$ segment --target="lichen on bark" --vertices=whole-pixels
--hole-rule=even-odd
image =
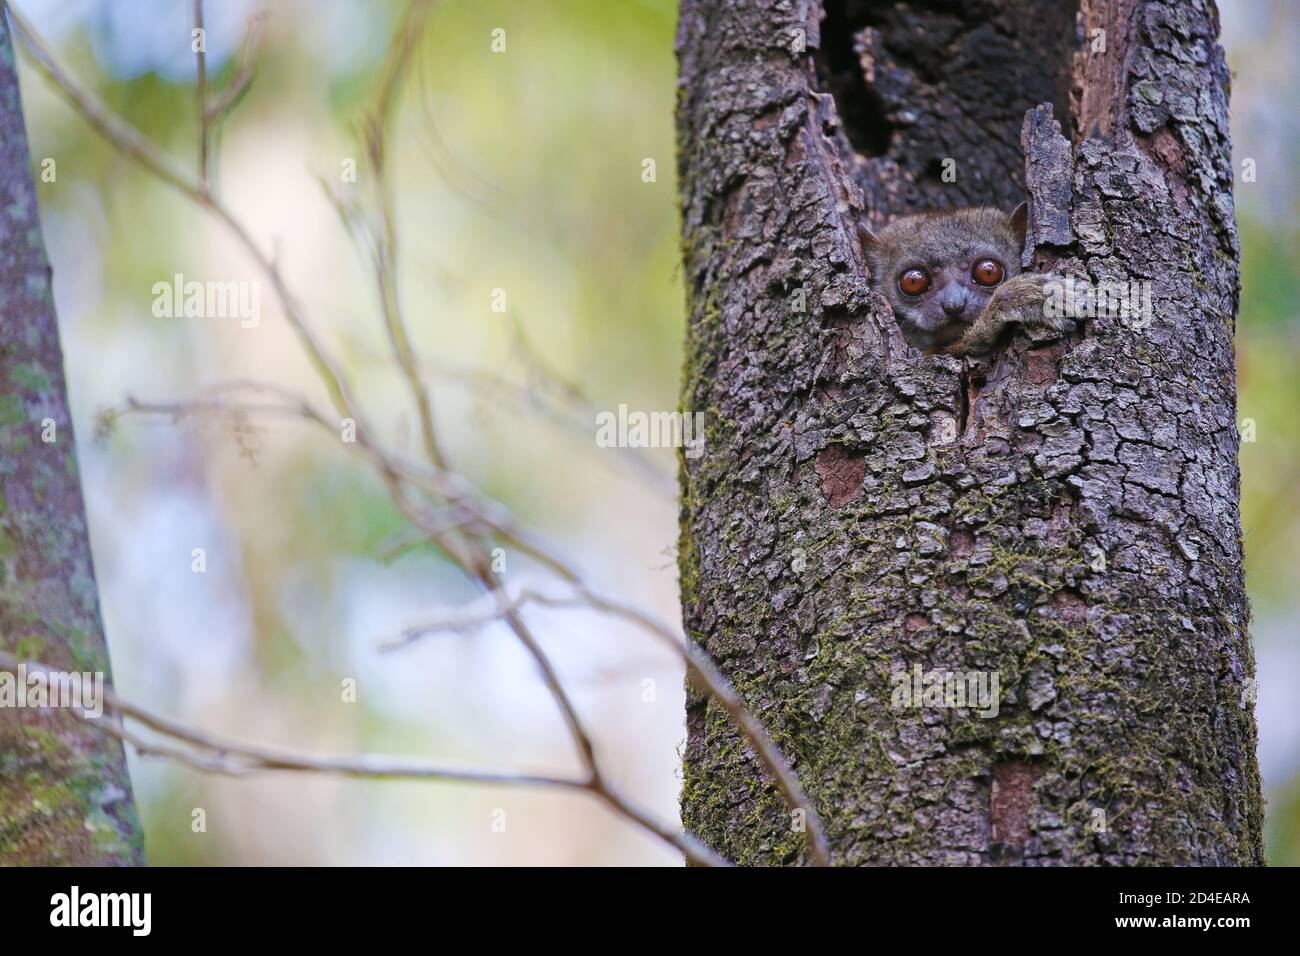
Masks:
[[[44,246],[9,27],[0,3],[0,647],[19,658],[37,660],[63,671],[99,672],[111,680],[79,479],[48,260]],[[110,865],[143,863],[143,843],[122,747],[116,738],[86,726],[64,710],[0,707],[0,865]]]
[[[1239,276],[1227,118],[1227,76],[1212,2],[975,0],[947,5],[853,2],[782,1],[683,0],[679,26],[679,177],[689,314],[683,407],[709,415],[705,456],[683,462],[681,574],[685,628],[720,664],[792,760],[825,823],[838,864],[1260,864],[1262,823],[1240,526],[1232,339]],[[1032,204],[1029,256],[1034,265],[1098,281],[1152,282],[1155,306],[1149,321],[1098,317],[1068,338],[1019,337],[978,367],[908,348],[883,300],[869,291],[855,225],[921,209],[989,202],[1009,209],[1028,191]],[[682,812],[687,827],[739,863],[807,862],[801,836],[755,758],[713,703],[689,693]],[[893,706],[892,674],[922,668],[997,673],[1002,693],[996,718],[967,709]],[[931,174],[954,159],[956,183]]]

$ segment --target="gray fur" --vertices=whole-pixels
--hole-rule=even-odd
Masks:
[[[1011,214],[987,206],[948,211],[935,211],[899,218],[876,234],[864,229],[861,235],[872,278],[872,288],[886,297],[909,343],[926,351],[945,350],[959,341],[981,315],[996,291],[1021,272],[1020,262],[1024,239],[1024,205]],[[972,264],[985,257],[995,259],[1003,265],[1004,277],[1000,286],[982,287],[971,278]],[[918,297],[906,296],[898,287],[898,277],[907,270],[920,266],[931,274],[932,287]],[[945,311],[944,303],[960,312]]]

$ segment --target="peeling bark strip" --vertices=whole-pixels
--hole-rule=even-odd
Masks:
[[[860,497],[866,470],[865,458],[847,450],[841,445],[829,445],[818,455],[816,467],[822,482],[822,489],[830,506],[836,508],[842,507]]]
[[[1000,851],[1006,858],[1020,859],[1029,836],[1032,789],[1035,776],[1032,765],[1022,760],[994,765],[990,809],[990,837],[991,851],[996,856]]]
[[[65,671],[109,672],[77,467],[48,262],[43,243],[9,28],[0,3],[0,647],[22,658],[40,659]],[[143,863],[142,840],[121,743],[82,724],[64,711],[0,707],[0,865],[102,865]],[[54,421],[53,442],[42,440],[44,419]]]
[[[709,408],[707,454],[683,465],[681,573],[686,630],[711,652],[792,760],[825,822],[838,864],[992,864],[1012,857],[1027,864],[1260,864],[1262,817],[1252,704],[1244,693],[1254,669],[1242,572],[1232,343],[1238,263],[1227,118],[1227,73],[1210,0],[1085,0],[1083,14],[1064,0],[963,0],[949,4],[835,1],[808,0],[682,0],[679,28],[679,167],[689,314],[683,408]],[[1149,322],[1095,318],[1068,341],[1015,339],[968,388],[958,361],[909,350],[883,300],[867,291],[856,220],[980,202],[1010,208],[1030,191],[1032,261],[1094,281],[1152,280],[1156,306]],[[715,705],[690,695],[682,804],[685,824],[730,859],[746,864],[807,862],[801,836],[751,753]],[[1003,693],[994,719],[958,709],[890,706],[891,673],[922,669],[997,672]],[[838,459],[849,449],[864,461],[860,489],[849,499]],[[1094,25],[1106,30],[1104,54],[1091,52]],[[933,174],[954,159],[956,183]]]

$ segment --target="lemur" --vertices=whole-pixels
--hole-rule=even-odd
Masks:
[[[927,352],[959,356],[987,354],[1009,325],[1039,326],[1065,333],[1074,330],[1075,322],[1069,318],[1047,316],[1044,310],[1046,275],[1021,272],[1020,262],[1026,234],[1027,206],[1024,202],[1010,215],[991,207],[928,212],[896,219],[877,234],[860,225],[859,233],[870,269],[872,288],[886,296],[908,343]]]

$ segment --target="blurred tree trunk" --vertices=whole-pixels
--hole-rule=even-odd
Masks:
[[[99,672],[111,680],[79,480],[49,266],[44,247],[9,26],[0,3],[0,650],[66,671]],[[66,710],[0,707],[0,865],[103,865],[143,863],[143,844],[122,747],[117,739],[77,721]]]
[[[949,4],[840,0],[682,0],[679,28],[679,173],[689,314],[683,409],[707,413],[705,454],[684,461],[680,567],[686,630],[718,661],[791,758],[826,825],[838,864],[1261,864],[1262,818],[1240,521],[1233,345],[1239,254],[1232,199],[1226,68],[1210,0],[963,0]],[[869,293],[855,224],[928,208],[996,203],[1008,211],[1028,194],[1032,205],[1028,254],[1035,264],[1104,280],[1154,282],[1151,319],[1097,318],[1067,340],[1017,338],[987,367],[909,350],[883,300]],[[683,821],[730,860],[763,865],[807,860],[797,825],[722,712],[694,693],[688,695]],[[996,718],[954,708],[893,706],[894,674],[922,670],[996,673],[1002,690]]]

